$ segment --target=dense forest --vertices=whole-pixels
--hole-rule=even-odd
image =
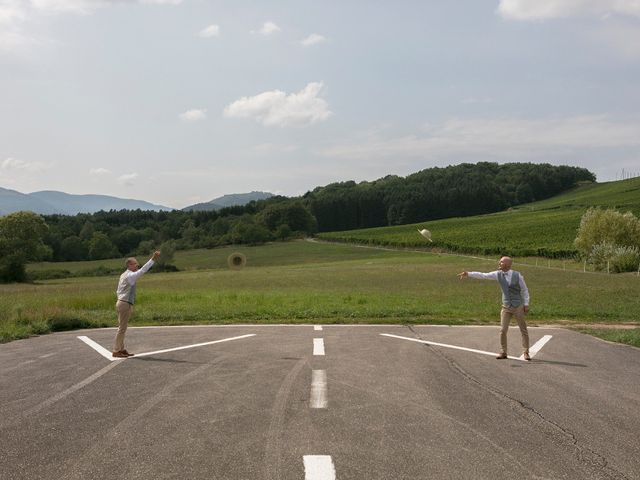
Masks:
[[[216,211],[113,211],[71,216],[59,215],[44,215],[43,248],[38,249],[38,258],[56,261],[93,260],[138,254],[146,255],[153,249],[164,245],[169,249],[211,248],[229,244],[258,244],[272,240],[281,240],[308,235],[318,231],[330,231],[403,224],[457,216],[467,216],[500,211],[512,206],[550,197],[568,189],[582,181],[595,181],[594,174],[583,168],[542,164],[514,163],[500,165],[495,163],[480,163],[428,169],[405,177],[390,176],[371,182],[345,182],[319,187],[298,198],[274,197]],[[10,228],[0,226],[0,246],[11,243],[1,238]],[[8,249],[0,248],[0,256],[10,255]]]
[[[253,202],[245,206],[228,207],[218,211],[179,211],[161,212],[140,210],[100,212],[73,216],[53,215],[43,216],[49,228],[43,242],[51,249],[51,259],[55,261],[92,260],[110,258],[134,254],[146,254],[170,241],[172,249],[210,248],[228,244],[259,244],[272,240],[284,240],[292,237],[307,235],[316,231],[316,221],[301,201],[282,197],[273,197],[268,200]]]
[[[500,211],[519,204],[545,199],[567,190],[582,181],[595,181],[595,175],[583,168],[542,164],[520,163],[497,164],[493,163],[479,163],[427,169],[405,177],[390,176],[371,182],[356,183],[352,181],[332,184],[317,188],[305,195],[304,199],[317,221],[319,231],[333,231],[406,224],[445,218],[469,216]]]

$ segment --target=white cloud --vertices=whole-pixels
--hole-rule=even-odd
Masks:
[[[19,159],[8,157],[0,163],[0,169],[4,171],[24,172],[33,173],[38,173],[52,166],[50,164],[46,164],[42,162],[30,162]]]
[[[63,13],[88,14],[101,7],[109,5],[109,2],[104,0],[31,0],[31,4],[35,10],[52,13]]]
[[[252,118],[266,126],[304,126],[327,120],[332,114],[328,107],[328,103],[319,96],[324,84],[317,82],[313,82],[297,93],[287,94],[279,90],[268,91],[251,97],[243,97],[227,106],[224,110],[224,116],[231,118]]]
[[[257,32],[263,35],[270,35],[279,32],[281,32],[281,28],[273,22],[272,21],[268,21],[263,24],[263,25],[261,29]],[[252,33],[254,33],[253,30]]]
[[[428,159],[455,159],[459,161],[467,156],[485,160],[489,158],[506,160],[555,158],[574,155],[588,150],[629,148],[636,149],[640,147],[640,117],[629,119],[613,119],[603,114],[562,118],[540,119],[533,120],[514,118],[484,119],[451,119],[439,125],[430,125],[425,133],[420,135],[413,134],[394,138],[384,138],[376,134],[364,140],[331,146],[318,151],[321,155],[345,159],[363,159],[417,157]]]
[[[135,184],[135,180],[140,176],[136,173],[131,173],[127,174],[124,174],[118,177],[118,183],[125,186],[132,186]]]
[[[96,176],[100,176],[107,175],[113,173],[109,170],[101,167],[97,168],[93,168],[89,170],[90,175]]]
[[[302,46],[307,47],[326,42],[327,39],[323,36],[315,33],[313,33],[307,37],[300,42]]]
[[[22,3],[14,0],[0,2],[0,53],[7,52],[13,52],[33,43],[35,41],[24,33],[22,25],[27,18],[27,12]]]
[[[17,22],[22,21],[26,18],[26,13],[21,3],[16,1],[9,0],[4,2],[0,3],[0,26],[3,25],[13,24]]]
[[[500,0],[497,12],[505,19],[522,21],[551,19],[582,15],[593,15],[602,17],[613,14],[635,16],[640,17],[640,1],[636,0]]]
[[[192,109],[179,114],[179,118],[183,121],[188,122],[194,122],[206,119],[206,109]]]
[[[213,24],[208,26],[199,32],[198,35],[199,37],[204,38],[218,37],[220,33],[220,29],[219,25]]]
[[[139,0],[139,3],[145,4],[166,5],[179,5],[184,1],[182,0]]]
[[[64,14],[88,15],[101,8],[124,3],[157,4],[164,4],[179,5],[183,0],[0,0],[0,53],[15,53],[33,47],[55,44],[56,42],[39,34],[34,26],[42,16]]]
[[[253,147],[253,150],[257,153],[262,154],[285,153],[290,153],[294,152],[298,150],[298,146],[289,144],[287,145],[280,145],[272,143],[262,143]]]
[[[60,13],[65,13],[88,14],[100,8],[125,3],[135,3],[155,5],[177,5],[181,4],[183,0],[29,0],[34,9],[47,12]]]

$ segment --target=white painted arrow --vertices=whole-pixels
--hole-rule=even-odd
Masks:
[[[141,353],[137,354],[133,357],[128,358],[132,358],[148,356],[174,351],[182,350],[231,341],[255,336],[257,334],[246,334],[248,335],[237,336],[219,340],[183,346],[148,352]],[[124,360],[124,358],[114,358],[111,352],[86,336],[79,336],[76,337],[85,343],[98,352],[98,353],[111,361]]]
[[[493,356],[497,356],[497,353],[463,347],[447,344],[423,340],[395,335],[382,333],[381,336],[396,338],[415,342],[425,344],[460,350],[475,353]],[[546,335],[533,346],[530,350],[530,356],[533,357],[542,347],[546,343],[553,337],[550,335]],[[515,360],[525,361],[523,356],[518,357],[508,356],[507,358]]]

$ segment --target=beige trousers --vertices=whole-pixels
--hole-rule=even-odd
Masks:
[[[128,325],[129,320],[133,311],[133,305],[127,302],[118,300],[116,304],[116,309],[118,316],[118,328],[113,349],[113,352],[118,352],[124,349],[124,341],[125,335]]]
[[[529,337],[526,323],[524,317],[524,306],[517,307],[510,307],[502,306],[501,315],[501,323],[500,340],[502,351],[503,353],[507,353],[507,335],[511,319],[511,318],[515,316],[521,333],[523,351],[529,353]]]

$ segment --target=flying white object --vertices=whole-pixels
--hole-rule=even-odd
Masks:
[[[431,232],[430,231],[426,229],[418,230],[418,232],[425,238],[431,242],[432,242],[431,236]]]

